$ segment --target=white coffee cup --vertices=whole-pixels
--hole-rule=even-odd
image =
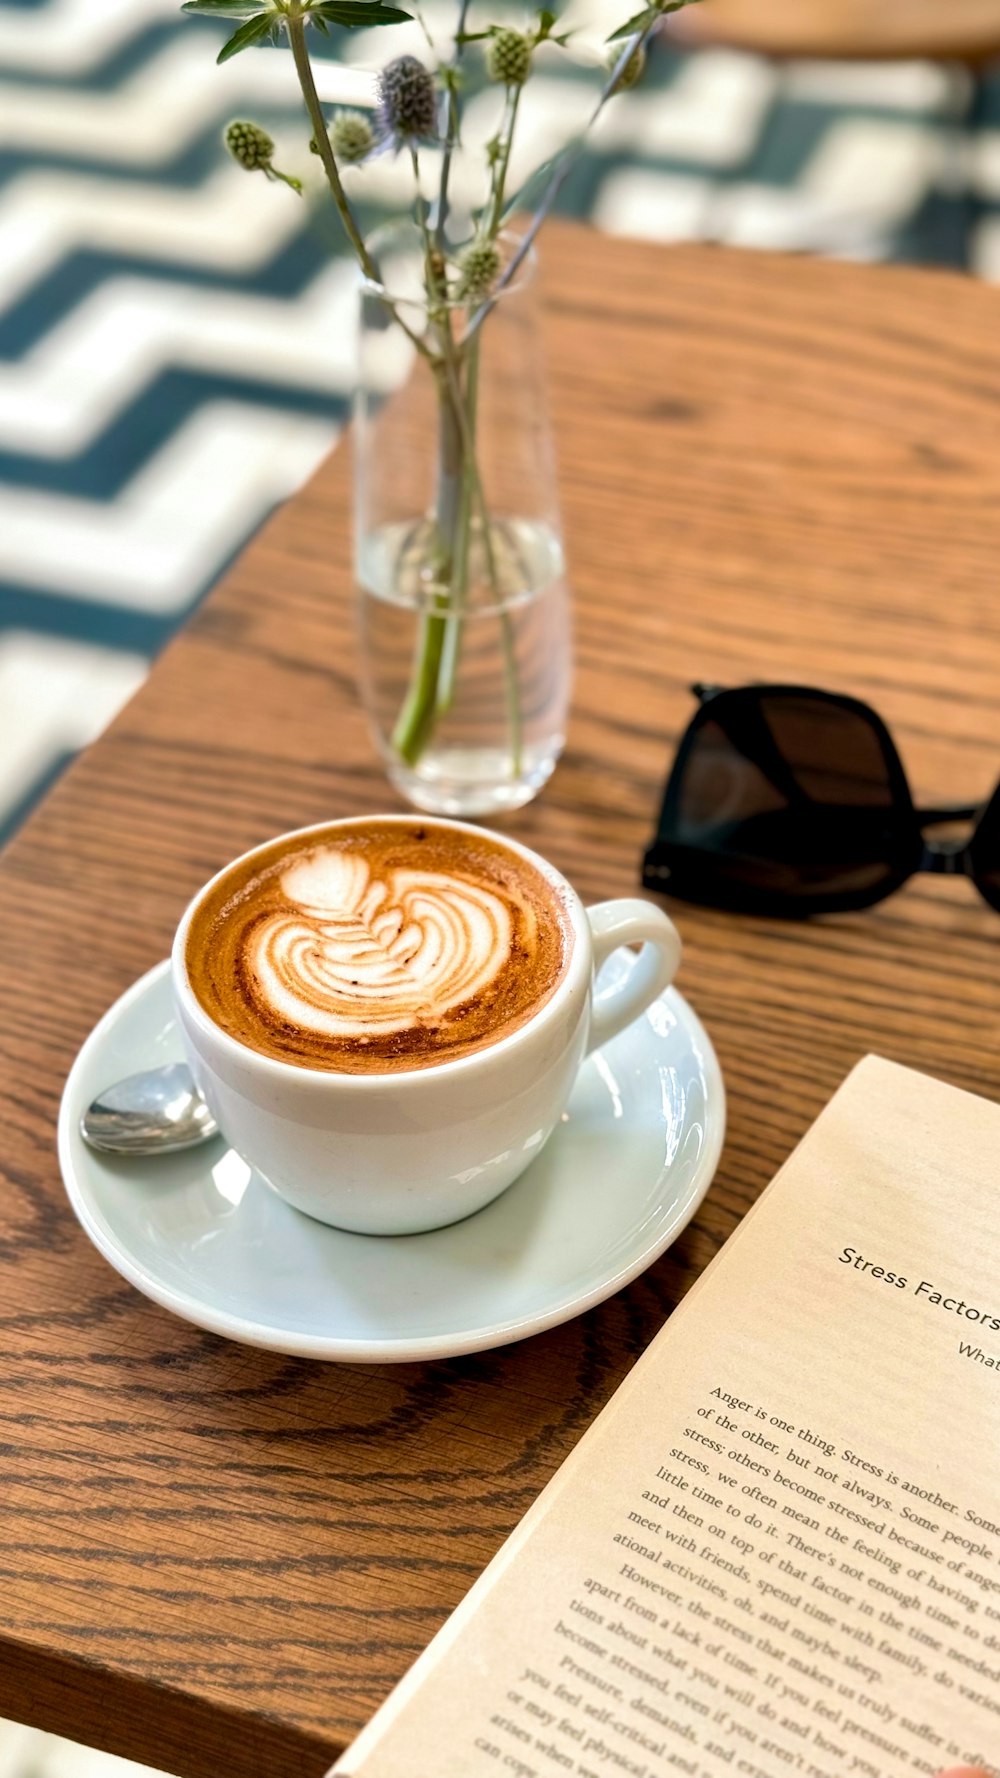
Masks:
[[[445,1226],[484,1207],[514,1181],[537,1155],[561,1116],[583,1057],[639,1017],[672,981],[679,963],[682,941],[664,911],[640,899],[609,901],[586,909],[565,879],[545,859],[505,836],[491,834],[491,840],[528,862],[556,887],[572,928],[573,944],[565,974],[535,1014],[508,1036],[456,1059],[411,1070],[368,1074],[321,1071],[265,1056],[221,1030],[204,1011],[189,983],[185,957],[192,912],[232,864],[197,895],[179,924],[172,951],[172,978],[181,1034],[194,1076],[229,1143],[288,1203],[324,1223],[366,1234],[409,1234]],[[594,1004],[595,975],[613,950],[639,942],[643,947],[625,981]],[[479,832],[458,822],[433,819],[423,824],[461,834]],[[337,825],[327,822],[288,838],[305,839]],[[412,817],[377,817],[378,822],[412,823]]]

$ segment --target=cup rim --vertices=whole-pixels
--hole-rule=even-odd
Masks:
[[[448,817],[397,812],[336,817],[291,830],[256,844],[229,861],[198,889],[187,905],[175,931],[170,957],[173,988],[186,1019],[235,1063],[258,1068],[277,1081],[293,1081],[299,1086],[310,1082],[314,1091],[331,1090],[331,1086],[361,1091],[400,1090],[423,1077],[438,1081],[443,1075],[474,1071],[500,1055],[507,1056],[521,1044],[536,1039],[540,1028],[558,1016],[568,996],[579,987],[589,987],[592,956],[590,926],[580,897],[557,867],[523,843],[494,830]],[[311,1068],[299,1063],[267,1055],[223,1030],[202,1007],[189,980],[186,961],[186,943],[191,921],[201,901],[231,870],[283,840],[299,840],[332,828],[371,823],[398,825],[418,823],[461,833],[484,834],[532,864],[559,894],[571,925],[574,942],[566,971],[542,1006],[506,1037],[449,1060],[370,1074]]]

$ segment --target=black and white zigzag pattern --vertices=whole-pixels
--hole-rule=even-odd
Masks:
[[[216,26],[179,17],[176,0],[0,0],[0,836],[9,832],[72,751],[99,730],[140,681],[148,661],[276,502],[296,486],[334,442],[346,416],[351,380],[352,271],[332,235],[284,189],[244,174],[220,150],[221,127],[235,113],[259,117],[278,141],[283,164],[302,166],[305,133],[287,52],[255,51],[215,67]],[[952,76],[931,67],[781,70],[724,50],[689,58],[658,49],[649,83],[610,108],[567,192],[567,206],[610,231],[661,239],[694,236],[864,254],[958,257],[968,203],[944,204],[937,187],[955,179],[963,148],[953,125],[967,101]],[[534,80],[521,144],[524,171],[577,125],[591,87],[578,68],[553,65]],[[321,71],[324,99],[364,104],[386,37],[361,32],[334,42]],[[408,169],[387,157],[362,173],[369,221],[406,200]],[[988,132],[978,144],[975,174],[986,189],[1000,183],[1000,154]],[[612,0],[573,0],[573,9],[600,34],[622,9]],[[984,266],[1000,261],[1000,238],[984,218],[978,244]],[[468,133],[488,133],[490,94],[472,99]],[[450,18],[449,0],[434,0],[429,15]],[[392,53],[408,46],[394,31]]]

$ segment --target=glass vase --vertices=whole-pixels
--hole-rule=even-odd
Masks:
[[[383,231],[371,244],[381,282],[362,282],[360,313],[359,370],[355,423],[355,545],[362,693],[377,745],[392,783],[419,809],[458,816],[492,815],[527,803],[550,777],[563,747],[571,674],[570,617],[537,308],[533,255],[529,255],[492,304],[448,294],[429,296],[426,243],[410,226]],[[504,252],[516,252],[517,240],[505,239]]]

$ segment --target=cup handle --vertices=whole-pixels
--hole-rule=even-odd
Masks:
[[[640,1016],[673,980],[681,959],[682,943],[674,924],[662,909],[638,898],[600,903],[586,910],[592,933],[595,977],[607,958],[620,947],[641,941],[643,946],[625,982],[593,1006],[588,1052],[604,1044]]]

